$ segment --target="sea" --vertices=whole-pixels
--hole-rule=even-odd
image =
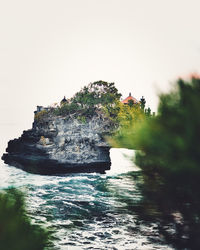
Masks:
[[[70,250],[95,249],[123,250],[142,249],[174,249],[164,242],[162,236],[158,232],[156,223],[146,223],[141,220],[133,206],[130,210],[130,204],[134,204],[142,198],[141,194],[136,185],[140,178],[140,169],[134,165],[133,160],[135,152],[127,149],[111,148],[110,153],[112,163],[111,169],[104,174],[94,173],[69,174],[60,176],[48,176],[31,174],[6,164],[0,159],[0,190],[10,187],[15,187],[25,192],[26,206],[33,223],[39,224],[47,228],[52,231],[54,236],[53,249]],[[1,135],[0,152],[1,156],[6,149],[8,140],[18,137],[22,131],[20,131],[21,127],[14,124],[0,123]]]

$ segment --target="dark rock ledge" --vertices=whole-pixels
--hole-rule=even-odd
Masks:
[[[34,121],[32,129],[23,132],[22,136],[20,138],[9,141],[6,153],[2,157],[5,163],[35,174],[53,175],[69,173],[86,172],[98,172],[102,173],[110,169],[111,162],[109,152],[110,148],[103,138],[103,135],[110,131],[110,125],[108,120],[101,116],[96,115],[84,122],[80,122],[78,119],[71,117],[64,117],[51,115],[40,121]]]

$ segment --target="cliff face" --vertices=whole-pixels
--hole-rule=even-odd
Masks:
[[[61,174],[71,172],[103,172],[109,169],[111,164],[109,153],[109,145],[104,141],[103,136],[106,133],[110,131],[110,125],[109,120],[105,119],[102,115],[95,115],[91,118],[87,119],[84,123],[75,118],[71,117],[65,117],[51,115],[39,121],[34,121],[32,129],[23,132],[22,136],[20,138],[9,141],[7,149],[6,148],[7,153],[3,155],[2,159],[8,164],[15,166],[32,173],[45,174]]]

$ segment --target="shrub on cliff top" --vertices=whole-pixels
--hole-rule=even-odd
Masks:
[[[36,113],[34,118],[35,120],[40,122],[41,121],[46,117],[48,116],[49,112],[45,110],[43,110],[41,111]]]
[[[73,103],[77,103],[81,105],[81,108],[85,106],[89,108],[90,107],[101,105],[103,106],[111,104],[120,99],[121,95],[116,88],[114,83],[109,83],[102,81],[96,81],[98,82],[91,83],[87,86],[84,87],[81,91],[77,92],[73,98],[71,100]]]
[[[101,108],[104,107],[108,107],[106,108],[112,107],[115,102],[120,99],[121,95],[118,91],[114,84],[115,83],[108,83],[103,81],[99,81],[97,82],[91,83],[83,88],[78,92],[70,99],[68,103],[64,104],[53,112],[57,115],[67,115],[76,113],[78,117],[79,115],[86,117],[94,115],[96,110]]]

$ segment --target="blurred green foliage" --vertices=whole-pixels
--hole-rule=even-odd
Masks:
[[[0,192],[0,250],[40,250],[45,249],[46,246],[51,247],[50,239],[51,237],[49,232],[45,229],[38,225],[32,224],[30,219],[26,212],[23,194],[19,191],[15,189],[8,189]]]
[[[113,119],[113,123],[117,124],[117,128],[112,137],[107,138],[109,143],[114,147],[121,147],[128,148],[132,149],[133,144],[131,138],[134,136],[137,125],[142,123],[145,118],[145,114],[143,110],[142,108],[141,110],[140,104],[129,105],[118,102],[115,109],[116,111],[117,109],[116,114]]]
[[[165,237],[168,242],[172,244],[178,249],[200,249],[200,153],[200,79],[194,77],[187,82],[181,79],[177,81],[176,88],[168,94],[164,94],[160,96],[160,102],[157,115],[148,119],[144,119],[141,123],[135,126],[130,126],[126,133],[122,133],[122,138],[118,138],[118,143],[124,145],[125,140],[129,148],[138,149],[135,159],[136,164],[142,169],[143,177],[143,183],[141,187],[143,195],[143,215],[149,215],[149,219],[157,222],[160,227],[160,231]]]

